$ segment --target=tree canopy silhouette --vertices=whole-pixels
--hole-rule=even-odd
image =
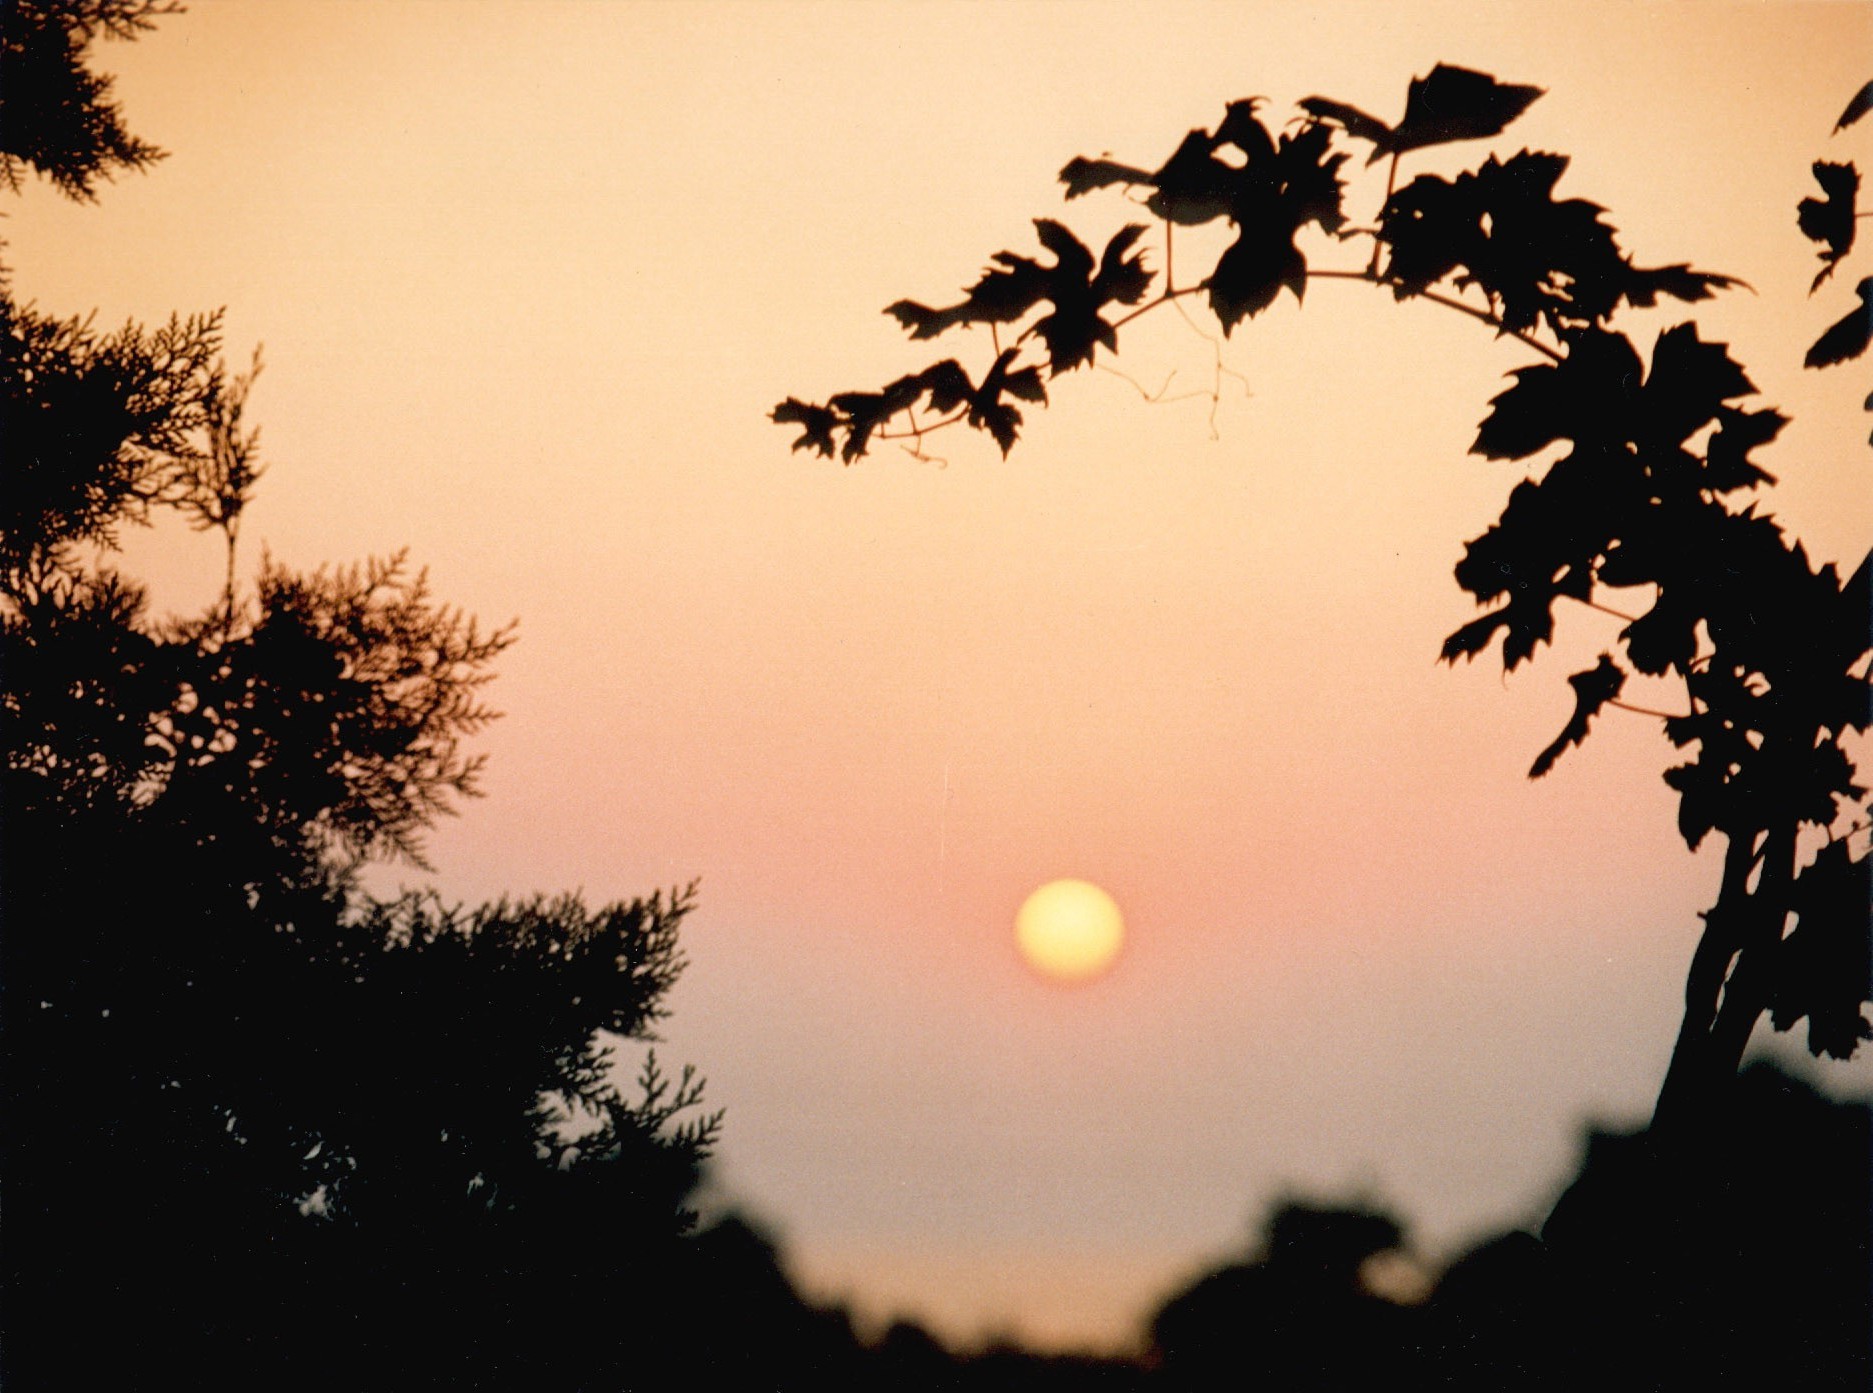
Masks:
[[[651,1040],[683,963],[678,930],[694,899],[689,889],[591,908],[574,895],[463,907],[420,893],[385,902],[364,892],[359,873],[374,858],[422,866],[423,833],[475,793],[480,761],[467,744],[493,716],[480,694],[512,630],[488,628],[431,598],[423,572],[399,556],[301,573],[269,561],[244,578],[236,559],[240,521],[263,470],[245,411],[254,376],[227,370],[215,313],[107,331],[21,303],[0,285],[0,420],[8,479],[0,514],[0,1099],[4,1113],[4,1362],[9,1387],[580,1386],[641,1368],[668,1310],[690,1192],[719,1127],[689,1069],[673,1076],[640,1047],[636,1086],[622,1084],[625,1042]],[[33,171],[75,199],[159,154],[127,133],[87,47],[99,35],[131,36],[174,7],[131,0],[5,6],[0,122],[7,182]],[[165,519],[221,534],[228,553],[223,593],[202,614],[164,619],[115,559],[123,529]]]
[[[1805,1019],[1812,1052],[1845,1059],[1873,1034],[1862,1005],[1873,999],[1873,953],[1868,933],[1868,796],[1847,743],[1870,724],[1867,654],[1873,647],[1873,554],[1844,578],[1833,563],[1818,564],[1760,506],[1774,479],[1757,459],[1788,418],[1753,401],[1757,390],[1726,345],[1705,340],[1690,320],[1637,344],[1616,326],[1626,309],[1702,301],[1741,282],[1687,263],[1642,264],[1623,248],[1599,204],[1554,195],[1569,158],[1540,150],[1488,156],[1453,178],[1424,173],[1400,185],[1405,157],[1416,150],[1497,136],[1542,95],[1541,89],[1443,63],[1410,83],[1395,124],[1332,97],[1311,96],[1278,132],[1263,121],[1259,97],[1230,103],[1214,129],[1192,129],[1160,165],[1074,157],[1059,172],[1069,201],[1113,185],[1147,191],[1142,206],[1161,221],[1163,271],[1148,266],[1144,230],[1133,224],[1108,244],[1096,275],[1091,251],[1056,221],[1035,223],[1056,267],[1004,250],[958,305],[936,310],[905,300],[887,308],[917,339],[986,324],[996,383],[1022,382],[1022,400],[1042,401],[1050,381],[1118,348],[1123,327],[1160,306],[1201,295],[1227,336],[1287,292],[1300,302],[1314,280],[1349,281],[1465,314],[1531,354],[1481,422],[1472,453],[1524,467],[1496,523],[1466,545],[1454,578],[1486,611],[1443,641],[1444,661],[1496,652],[1512,671],[1550,642],[1568,605],[1608,610],[1626,619],[1616,644],[1571,678],[1575,713],[1529,769],[1540,778],[1611,708],[1644,711],[1683,755],[1663,775],[1679,797],[1678,829],[1693,850],[1714,834],[1727,846],[1721,883],[1688,974],[1683,1024],[1658,1102],[1662,1122],[1719,1094],[1763,1015],[1779,1030]],[[988,431],[1005,457],[1017,437],[1012,406],[998,416],[943,384],[971,379],[953,359],[874,392],[782,401],[771,419],[803,428],[793,447],[855,462],[879,439],[911,442],[957,424]],[[1825,197],[1801,204],[1799,228],[1824,245],[1817,289],[1852,246],[1858,176],[1850,162],[1815,165]],[[1862,305],[1820,336],[1807,362],[1822,367],[1864,353],[1873,321],[1873,277],[1858,286]],[[1177,228],[1222,221],[1235,239],[1202,271],[1173,261]],[[1347,171],[1385,162],[1385,188],[1364,216],[1354,213]],[[1679,692],[1674,710],[1652,710],[1624,698],[1638,681]],[[1370,250],[1364,266],[1333,264],[1348,246]],[[1863,92],[1840,118],[1848,126],[1867,110]]]

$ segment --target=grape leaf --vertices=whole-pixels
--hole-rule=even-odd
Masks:
[[[1626,282],[1627,265],[1597,204],[1577,199],[1555,201],[1551,190],[1569,162],[1561,155],[1523,151],[1504,163],[1491,156],[1478,170],[1461,174],[1453,181],[1423,175],[1392,196],[1381,213],[1381,237],[1391,248],[1387,276],[1400,296],[1422,292],[1433,282],[1460,269],[1457,285],[1477,284],[1496,302],[1505,329],[1526,331],[1544,316],[1556,327],[1603,319],[1616,305]]]
[[[1373,162],[1388,149],[1393,138],[1393,130],[1389,124],[1350,104],[1316,95],[1301,100],[1298,105],[1314,117],[1337,122],[1352,136],[1369,141],[1377,147],[1368,162]]]
[[[1852,858],[1845,839],[1826,844],[1797,878],[1790,897],[1798,920],[1793,930],[1776,945],[1770,1020],[1776,1030],[1787,1030],[1805,1016],[1809,1019],[1808,1046],[1813,1055],[1850,1059],[1860,1043],[1873,1038],[1873,1027],[1862,1014],[1862,1004],[1873,998],[1873,939],[1869,923],[1869,904],[1873,902],[1873,857]]]
[[[1747,459],[1748,452],[1774,437],[1786,420],[1773,412],[1743,413],[1725,404],[1756,389],[1723,346],[1699,340],[1694,324],[1686,323],[1660,334],[1642,385],[1640,361],[1625,336],[1595,329],[1572,330],[1566,337],[1569,352],[1559,364],[1538,364],[1512,371],[1515,384],[1493,398],[1471,451],[1491,459],[1523,458],[1566,438],[1585,445],[1627,441],[1647,448],[1640,463],[1655,474],[1673,465],[1694,472],[1697,461],[1676,448],[1714,418],[1721,426],[1709,444],[1701,473],[1689,483],[1721,492],[1770,479]]]
[[[1390,252],[1385,275],[1399,298],[1421,293],[1444,277],[1454,275],[1457,286],[1478,285],[1493,299],[1505,329],[1523,332],[1544,319],[1558,332],[1607,319],[1623,301],[1644,307],[1654,305],[1661,293],[1687,300],[1706,299],[1714,289],[1737,284],[1732,278],[1678,266],[1639,268],[1620,250],[1599,205],[1580,199],[1554,200],[1552,189],[1569,164],[1564,156],[1524,150],[1505,163],[1491,155],[1480,168],[1449,180],[1423,175],[1392,195],[1381,212],[1380,237]]]
[[[1404,118],[1392,135],[1392,149],[1401,152],[1436,144],[1495,136],[1545,92],[1540,87],[1500,83],[1487,73],[1439,63],[1428,77],[1410,82]]]
[[[1812,165],[1812,173],[1826,195],[1825,200],[1807,196],[1798,203],[1797,216],[1799,230],[1812,241],[1824,243],[1826,247],[1818,254],[1823,265],[1811,284],[1811,294],[1831,275],[1836,265],[1853,246],[1856,229],[1856,203],[1859,186],[1859,175],[1855,164],[1818,161]]]
[[[1562,438],[1583,441],[1624,440],[1630,437],[1629,415],[1636,402],[1643,364],[1625,335],[1590,328],[1570,336],[1567,356],[1557,365],[1538,364],[1513,371],[1514,385],[1492,399],[1490,412],[1481,423],[1470,452],[1491,459],[1523,458]]]
[[[1711,830],[1722,830],[1729,836],[1745,835],[1778,824],[1826,826],[1837,819],[1840,799],[1856,805],[1867,791],[1853,782],[1853,765],[1836,741],[1824,738],[1811,748],[1795,747],[1764,753],[1772,730],[1793,731],[1776,719],[1776,702],[1744,689],[1740,699],[1727,702],[1709,722],[1697,760],[1668,770],[1664,781],[1681,795],[1678,826],[1693,851]],[[1708,731],[1719,720],[1735,729],[1724,732]],[[1755,731],[1761,746],[1746,737]]]
[[[1091,253],[1064,225],[1042,218],[1035,224],[1042,243],[1055,254],[1055,266],[1045,269],[1042,298],[1054,304],[1053,312],[1037,321],[1028,332],[1039,336],[1048,349],[1050,373],[1054,375],[1093,361],[1097,345],[1116,352],[1116,331],[1099,312],[1107,303],[1136,304],[1149,290],[1152,275],[1143,267],[1142,252],[1131,249],[1146,229],[1142,224],[1129,224],[1109,240],[1096,271]]]
[[[1804,358],[1804,365],[1811,368],[1827,367],[1856,358],[1865,352],[1873,335],[1873,276],[1861,281],[1855,289],[1861,306],[1829,327],[1810,348]]]
[[[1344,225],[1339,169],[1346,157],[1331,150],[1332,130],[1319,120],[1308,121],[1298,133],[1283,133],[1278,145],[1255,115],[1260,98],[1231,102],[1215,131],[1191,130],[1163,166],[1151,173],[1129,164],[1076,157],[1060,171],[1069,198],[1114,183],[1152,187],[1146,206],[1170,222],[1194,226],[1227,215],[1237,228],[1237,236],[1203,284],[1226,334],[1244,317],[1261,312],[1284,286],[1300,298],[1304,293],[1307,261],[1293,242],[1296,232],[1311,221],[1334,233]],[[1243,159],[1239,166],[1218,158],[1217,150],[1232,145]],[[1094,342],[1107,343],[1105,335],[1095,334]]]
[[[849,463],[866,454],[871,434],[891,417],[913,405],[923,393],[924,385],[920,376],[912,375],[898,378],[878,392],[848,392],[833,396],[828,404],[844,418],[841,422],[848,432],[842,452],[843,461]]]
[[[1701,341],[1695,323],[1687,322],[1661,333],[1654,346],[1651,365],[1643,386],[1638,438],[1645,442],[1679,444],[1718,415],[1727,400],[1755,393],[1756,388],[1722,344]]]
[[[1331,151],[1331,131],[1315,120],[1295,133],[1283,133],[1278,145],[1254,117],[1251,102],[1233,103],[1220,130],[1245,154],[1246,164],[1233,174],[1229,214],[1239,233],[1204,283],[1226,336],[1241,319],[1266,309],[1284,286],[1300,300],[1304,295],[1308,264],[1293,239],[1310,222],[1335,232],[1344,224],[1341,202],[1343,187],[1338,172],[1346,157]]]
[[[1594,668],[1572,675],[1567,679],[1575,692],[1576,709],[1556,739],[1539,754],[1528,772],[1531,779],[1544,776],[1567,748],[1581,744],[1587,736],[1591,719],[1622,690],[1626,675],[1607,653],[1602,653]]]
[[[1396,128],[1349,104],[1317,96],[1304,99],[1299,105],[1313,116],[1337,121],[1351,135],[1374,143],[1368,165],[1382,157],[1438,144],[1495,136],[1545,92],[1543,88],[1498,82],[1492,75],[1439,62],[1427,77],[1414,77],[1408,86],[1405,114]]]
[[[1221,140],[1201,129],[1190,131],[1165,163],[1153,173],[1105,159],[1089,160],[1076,156],[1059,172],[1069,200],[1093,190],[1117,183],[1133,186],[1149,186],[1154,190],[1145,204],[1157,216],[1181,225],[1200,225],[1227,214],[1230,183],[1237,171],[1213,155]]]
[[[1309,122],[1297,132],[1284,132],[1275,154],[1284,211],[1299,227],[1313,221],[1329,233],[1338,233],[1346,222],[1342,207],[1344,184],[1337,173],[1348,156],[1331,151],[1332,130],[1319,122]]]
[[[1685,263],[1653,268],[1639,268],[1626,258],[1627,273],[1623,296],[1630,304],[1639,308],[1654,308],[1660,295],[1667,295],[1687,303],[1712,298],[1714,291],[1747,285],[1742,280],[1720,274],[1696,271]]]
[[[1854,124],[1873,109],[1873,82],[1869,82],[1852,98],[1835,125],[1833,132],[1837,133]]]
[[[914,339],[930,339],[955,326],[977,323],[1006,323],[1020,319],[1044,297],[1047,273],[1036,260],[1004,251],[992,255],[993,264],[966,292],[966,300],[948,308],[934,309],[908,299],[896,301],[884,311],[896,318]]]
[[[1069,201],[1089,193],[1115,184],[1134,185],[1157,185],[1159,176],[1150,171],[1104,158],[1092,160],[1076,155],[1059,171],[1058,180],[1067,188],[1063,198]],[[1192,131],[1185,139],[1186,146],[1193,140],[1201,140],[1207,151],[1207,137],[1203,131]]]
[[[1152,276],[1131,246],[1146,229],[1134,223],[1113,236],[1097,269],[1090,250],[1057,220],[1035,219],[1037,238],[1055,256],[1052,266],[1009,251],[994,253],[991,265],[957,305],[936,309],[908,299],[895,302],[886,309],[916,340],[934,337],[950,328],[973,323],[1006,323],[1018,320],[1044,301],[1052,302],[1055,310],[1026,331],[1038,334],[1048,346],[1052,371],[1056,374],[1092,360],[1095,344],[1116,349],[1116,335],[1098,310],[1108,303],[1136,304],[1148,292]]]
[[[1209,301],[1227,337],[1242,318],[1258,314],[1272,303],[1281,288],[1287,287],[1299,301],[1304,297],[1307,269],[1305,257],[1294,244],[1292,229],[1265,220],[1242,226],[1235,241],[1223,252],[1207,281]]]
[[[1774,484],[1776,479],[1747,458],[1750,451],[1775,439],[1790,418],[1771,408],[1748,412],[1725,406],[1716,413],[1719,425],[1706,447],[1705,485],[1719,493],[1762,484]]]
[[[1019,354],[1015,348],[1002,351],[979,387],[972,385],[965,370],[954,358],[935,364],[918,377],[928,394],[931,410],[945,414],[967,403],[967,424],[988,431],[997,442],[1005,458],[1017,437],[1022,418],[1018,408],[1002,400],[1004,394],[1032,402],[1046,402],[1045,388],[1038,369],[1031,366],[1010,372],[1010,366]]]
[[[832,432],[838,420],[837,415],[830,407],[809,404],[790,397],[770,412],[770,420],[778,424],[797,424],[803,426],[803,432],[791,445],[794,451],[810,447],[828,458],[833,456],[835,449]]]

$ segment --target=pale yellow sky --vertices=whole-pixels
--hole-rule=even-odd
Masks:
[[[1815,263],[1793,220],[1814,157],[1870,159],[1865,130],[1830,137],[1834,116],[1873,68],[1873,6],[1827,5],[198,3],[138,44],[105,49],[135,129],[174,153],[82,209],[30,189],[5,226],[17,288],[44,308],[146,318],[226,304],[230,357],[264,341],[269,366],[253,398],[271,468],[244,535],[298,566],[410,546],[444,595],[523,634],[502,665],[486,799],[434,840],[441,885],[462,897],[576,887],[610,897],[703,877],[669,1051],[700,1064],[729,1120],[720,1179],[778,1226],[805,1273],[878,1309],[912,1303],[957,1330],[998,1322],[1061,1339],[1112,1330],[1186,1264],[1236,1242],[1281,1187],[1388,1198],[1417,1223],[1427,1253],[1538,1212],[1569,1164],[1582,1118],[1642,1116],[1669,1051],[1683,968],[1716,876],[1677,840],[1656,727],[1613,720],[1536,785],[1524,772],[1572,709],[1566,682],[1617,626],[1587,613],[1531,673],[1436,666],[1439,641],[1472,613],[1449,570],[1519,474],[1465,455],[1487,401],[1527,355],[1457,316],[1329,282],[1243,326],[1223,350],[1224,401],[1148,407],[1124,379],[1086,371],[1059,380],[1006,463],[983,441],[943,439],[941,468],[884,448],[856,468],[795,454],[765,414],[778,399],[877,385],[951,350],[906,344],[881,307],[904,295],[941,303],[998,248],[1027,249],[1032,216],[1064,216],[1090,241],[1136,213],[1114,195],[1061,205],[1054,174],[1075,153],[1155,163],[1235,97],[1328,95],[1396,116],[1407,80],[1443,59],[1549,89],[1496,146],[1574,155],[1561,192],[1602,202],[1641,262],[1690,261],[1752,284],[1699,314],[1706,338],[1731,339],[1766,399],[1798,417],[1767,458],[1784,482],[1771,505],[1822,557],[1857,558],[1873,538],[1860,369],[1803,374],[1800,351],[1844,307],[1804,294]],[[1125,906],[1132,938],[1111,977],[1070,993],[1038,984],[1016,960],[1010,919],[1027,890],[1062,874],[1100,882]],[[1151,388],[1205,381],[1213,345],[1163,313],[1128,338],[1123,365]],[[179,603],[219,582],[206,541],[164,534],[138,550]],[[1406,173],[1481,159],[1480,144],[1412,157]],[[1628,328],[1643,344],[1674,312]]]

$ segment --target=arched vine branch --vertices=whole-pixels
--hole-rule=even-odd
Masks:
[[[960,424],[988,432],[1005,456],[1017,441],[1024,406],[1045,403],[1056,379],[1119,352],[1119,332],[1144,315],[1201,295],[1226,337],[1287,293],[1302,303],[1312,281],[1353,281],[1470,317],[1533,355],[1489,405],[1471,452],[1523,468],[1496,523],[1466,545],[1454,577],[1486,610],[1443,641],[1446,662],[1495,650],[1511,671],[1554,639],[1556,602],[1570,599],[1621,620],[1616,640],[1591,668],[1570,676],[1576,710],[1529,771],[1542,777],[1609,706],[1656,718],[1683,759],[1663,775],[1679,796],[1678,828],[1693,850],[1714,833],[1728,842],[1723,877],[1687,979],[1684,1024],[1658,1104],[1661,1124],[1692,1114],[1735,1069],[1753,1026],[1765,1013],[1779,1030],[1805,1018],[1812,1051],[1845,1059],[1873,1032],[1861,1007],[1873,998],[1868,852],[1849,829],[1867,824],[1868,795],[1845,742],[1873,722],[1866,673],[1853,670],[1873,646],[1873,556],[1843,579],[1833,563],[1817,565],[1759,506],[1758,493],[1776,481],[1754,458],[1787,424],[1781,412],[1749,403],[1757,389],[1725,345],[1704,340],[1693,321],[1665,329],[1646,350],[1613,326],[1626,309],[1699,302],[1742,282],[1683,263],[1640,266],[1620,245],[1599,204],[1555,195],[1568,157],[1525,149],[1455,175],[1401,178],[1412,151],[1500,135],[1543,91],[1442,64],[1408,86],[1402,118],[1391,124],[1343,101],[1312,96],[1278,133],[1263,123],[1260,97],[1229,103],[1216,127],[1191,129],[1158,166],[1074,157],[1059,173],[1068,201],[1118,186],[1164,224],[1165,274],[1148,266],[1145,225],[1129,223],[1096,252],[1054,218],[1034,222],[1043,257],[1003,249],[951,305],[902,299],[886,309],[916,341],[986,325],[995,356],[976,374],[951,357],[878,389],[780,403],[771,419],[800,429],[793,447],[856,462],[876,439],[915,438]],[[1823,197],[1800,204],[1798,227],[1823,246],[1817,290],[1853,248],[1859,179],[1852,164],[1817,162]],[[1859,307],[1821,335],[1806,362],[1823,367],[1862,355],[1873,335],[1873,276],[1858,283]],[[1215,223],[1235,234],[1201,278],[1177,287],[1168,276],[1175,229]],[[1388,172],[1376,216],[1356,225],[1347,216],[1347,167],[1359,156]],[[1688,709],[1669,714],[1628,698],[1632,678],[1669,678],[1684,688]],[[1873,106],[1863,91],[1840,119],[1843,130]],[[1363,265],[1329,264],[1364,241]]]

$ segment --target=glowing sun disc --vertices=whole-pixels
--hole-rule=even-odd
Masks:
[[[1016,941],[1023,958],[1041,974],[1062,981],[1083,981],[1099,975],[1111,965],[1120,950],[1124,934],[1123,918],[1113,898],[1097,886],[1083,880],[1063,879],[1045,884],[1028,896],[1015,917]]]

